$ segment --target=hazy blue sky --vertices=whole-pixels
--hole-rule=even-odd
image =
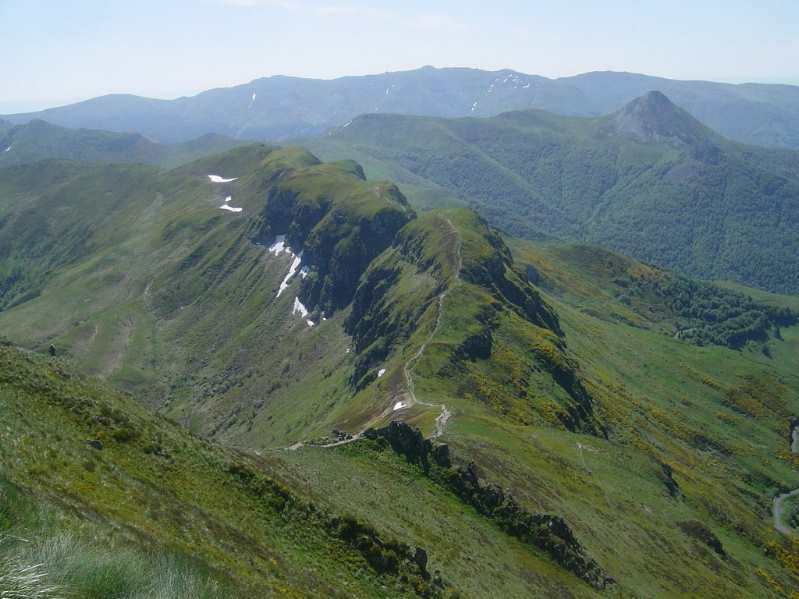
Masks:
[[[509,68],[550,77],[595,70],[624,70],[676,78],[799,83],[799,3],[795,0],[717,0],[671,1],[625,0],[540,2],[532,0],[359,1],[355,0],[0,0],[0,112],[33,109],[113,92],[128,92],[159,97],[172,97],[276,74],[329,77],[415,68],[426,64],[494,69]]]

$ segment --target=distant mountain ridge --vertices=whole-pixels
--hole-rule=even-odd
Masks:
[[[152,164],[164,166],[174,166],[242,145],[242,142],[216,134],[210,133],[180,144],[163,144],[152,141],[137,133],[121,133],[88,129],[70,129],[54,125],[42,120],[37,119],[23,125],[14,125],[0,120],[0,167],[25,163],[46,159],[67,159],[85,162],[115,162]]]
[[[613,114],[598,118],[567,117],[536,110],[512,112],[486,119],[447,119],[393,115],[365,115],[308,145],[326,160],[344,156],[356,158],[370,170],[434,195],[441,191],[474,207],[494,225],[521,237],[534,238],[549,235],[571,240],[594,243],[700,278],[734,280],[772,290],[799,291],[796,249],[799,245],[799,152],[746,146],[728,140],[705,126],[658,91],[635,99]]]
[[[391,113],[446,117],[493,116],[507,111],[537,108],[566,115],[595,116],[612,113],[631,100],[651,90],[658,90],[706,125],[732,139],[746,143],[785,148],[799,148],[799,86],[763,84],[730,84],[699,81],[679,81],[630,73],[596,72],[554,79],[507,70],[485,71],[476,69],[424,67],[416,70],[324,80],[279,76],[257,79],[242,85],[205,91],[195,96],[163,100],[120,94],[108,95],[65,106],[29,113],[1,117],[17,125],[38,118],[66,127],[84,127],[123,132],[138,132],[160,142],[180,142],[211,132],[240,139],[277,141],[317,135],[332,127],[341,126],[358,115],[368,113]]]

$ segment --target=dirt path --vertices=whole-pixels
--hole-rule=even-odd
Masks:
[[[453,280],[436,298],[437,310],[435,324],[429,335],[414,354],[403,366],[403,370],[406,386],[402,401],[403,405],[402,410],[418,405],[433,408],[440,408],[440,412],[435,421],[435,429],[429,438],[438,438],[444,434],[448,423],[452,415],[445,404],[434,404],[418,400],[415,393],[413,377],[413,370],[429,345],[438,333],[443,319],[444,309],[444,301],[451,290],[459,283],[463,260],[462,255],[462,240],[451,220],[444,218],[451,231],[449,237],[454,238],[456,261]],[[392,413],[397,402],[397,396],[394,396],[388,407],[380,414],[369,421],[362,430],[349,438],[321,445],[313,445],[316,447],[329,448],[342,446],[359,440],[366,430]],[[308,444],[300,441],[282,449],[293,451],[298,450]]]
[[[406,363],[403,368],[407,391],[404,409],[411,407],[416,404],[428,407],[441,409],[441,413],[436,419],[436,428],[431,437],[436,438],[443,435],[451,415],[445,404],[433,404],[421,401],[416,397],[413,378],[413,370],[429,345],[438,333],[440,329],[444,313],[444,301],[449,293],[460,281],[460,273],[462,269],[462,242],[456,229],[449,218],[444,218],[450,228],[450,236],[455,238],[456,264],[454,270],[454,279],[437,298],[437,314],[435,324],[428,337],[413,356]]]
[[[773,516],[775,529],[781,533],[787,535],[795,535],[796,531],[792,527],[788,526],[784,523],[784,505],[785,501],[795,496],[799,495],[799,488],[792,491],[776,496],[773,503]],[[799,425],[792,430],[792,438],[791,449],[792,453],[799,453]]]

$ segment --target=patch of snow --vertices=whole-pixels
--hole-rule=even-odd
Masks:
[[[251,97],[251,101],[254,102],[256,98],[256,94],[254,91]]]
[[[227,196],[224,201],[226,204],[230,202],[232,198],[232,196]]]
[[[306,323],[309,327],[313,327],[315,324],[313,321],[307,318],[308,314],[308,310],[306,308],[299,299],[295,297],[292,314],[300,314],[302,318],[304,318]]]
[[[292,314],[296,314],[299,313],[303,318],[307,317],[309,312],[299,299],[295,298],[293,307]]]
[[[14,144],[9,145],[4,151],[4,152],[8,152],[12,149],[13,145]]]
[[[306,266],[304,266],[300,269],[299,274],[303,280],[304,279],[308,277],[309,272],[309,268]]]
[[[298,255],[294,256],[288,272],[284,279],[281,283],[277,295],[278,298],[282,293],[288,286],[291,279],[295,274],[301,263],[302,252]]]
[[[407,405],[404,401],[400,401],[395,403],[393,407],[393,411],[396,411],[404,408],[408,406]]]
[[[530,83],[526,83],[526,84],[522,86],[524,90],[525,89],[526,89],[530,87]]]
[[[479,102],[475,101],[472,106],[471,109],[471,110],[473,113],[476,109],[478,105],[478,103]]]
[[[242,212],[243,208],[239,207],[233,207],[227,204],[224,204],[219,207],[220,209],[236,213]]]
[[[350,120],[342,126],[342,128],[346,128],[351,125],[353,121],[351,120]]]
[[[285,242],[285,235],[277,235],[274,244],[268,248],[269,252],[275,255],[280,255],[284,251],[292,252],[286,247]]]
[[[231,182],[237,180],[237,178],[224,178],[218,175],[215,175],[209,174],[208,177],[212,183],[226,183]]]
[[[378,378],[382,377],[385,374],[386,370],[387,369],[383,368],[378,371]]]
[[[347,347],[349,348],[346,348],[345,353],[348,354],[351,352],[351,348]]]
[[[390,88],[386,88],[385,93],[385,95],[389,95],[390,91]]]

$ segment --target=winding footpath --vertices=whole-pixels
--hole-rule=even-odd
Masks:
[[[462,269],[462,242],[456,229],[449,218],[444,217],[451,231],[449,235],[455,238],[456,265],[454,271],[454,280],[437,298],[437,314],[435,324],[430,334],[414,355],[405,363],[403,370],[406,381],[407,396],[402,409],[410,407],[416,404],[428,407],[441,409],[441,413],[436,419],[436,427],[430,438],[437,438],[443,435],[451,415],[445,404],[433,404],[421,401],[416,397],[412,373],[416,365],[430,343],[439,332],[443,318],[444,310],[444,299],[460,280],[460,273]]]
[[[413,370],[429,345],[438,333],[443,319],[445,299],[453,287],[460,282],[460,275],[463,263],[462,250],[462,241],[455,227],[449,218],[444,218],[451,231],[449,237],[454,238],[456,261],[453,280],[436,298],[437,312],[435,324],[428,336],[416,352],[403,366],[403,372],[406,384],[401,410],[404,410],[416,405],[440,409],[440,413],[435,420],[435,428],[429,437],[433,439],[440,437],[446,432],[447,425],[452,415],[445,404],[434,404],[418,400],[415,393],[413,377]],[[366,430],[376,423],[384,419],[396,410],[397,396],[395,395],[386,409],[377,416],[371,419],[361,431],[347,438],[326,444],[316,445],[313,447],[330,448],[337,447],[352,443],[362,438]],[[303,447],[305,443],[299,442],[283,449],[294,451]]]
[[[774,497],[773,510],[774,525],[776,530],[785,535],[793,535],[797,532],[791,527],[786,525],[784,521],[784,502],[793,497],[799,495],[799,488],[794,490]],[[792,436],[791,451],[795,454],[799,454],[799,424],[792,429]]]

